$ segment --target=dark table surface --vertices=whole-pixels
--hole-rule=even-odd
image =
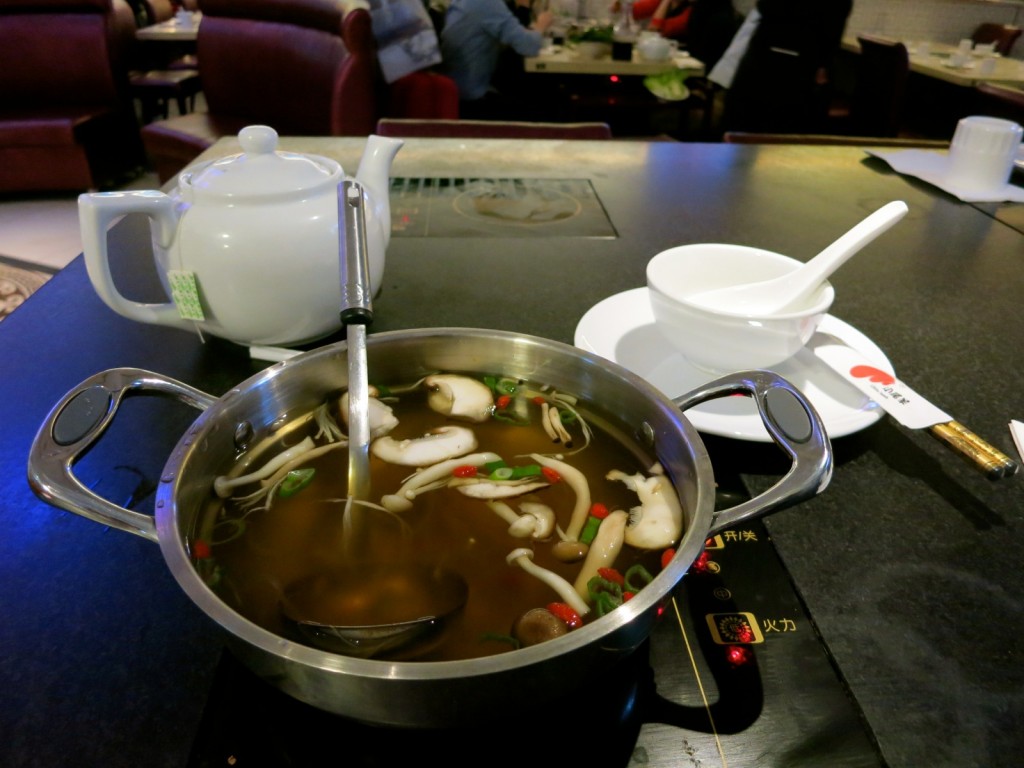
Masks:
[[[1021,373],[1024,235],[1005,221],[1005,206],[972,207],[895,173],[855,148],[620,142],[538,143],[409,141],[396,158],[392,176],[503,176],[590,179],[617,234],[606,238],[394,237],[373,330],[446,325],[509,329],[572,343],[575,325],[587,309],[608,295],[643,285],[646,260],[664,248],[690,242],[722,241],[756,245],[806,259],[873,209],[895,198],[909,203],[909,217],[836,273],[834,314],[863,331],[885,350],[902,379],[1005,452],[1017,458],[1006,422],[1024,416]],[[183,766],[223,644],[217,629],[179,590],[153,543],[49,507],[33,497],[25,479],[29,445],[50,408],[71,388],[100,369],[125,366],[153,369],[218,395],[262,367],[234,344],[121,319],[96,298],[80,257],[0,325],[0,420],[5,432],[0,448],[0,523],[0,766]],[[1023,478],[991,482],[925,433],[907,431],[886,417],[862,432],[834,441],[837,464],[832,484],[821,496],[768,518],[769,532],[888,764],[994,766],[1020,761],[1024,715]],[[98,491],[123,505],[152,510],[150,492],[172,447],[197,413],[184,405],[135,400],[79,470]],[[154,297],[145,223],[127,220],[111,234],[116,271],[138,298]],[[770,484],[778,463],[771,446],[708,436],[709,449],[738,469],[752,491]],[[363,143],[354,139],[296,142],[355,168]]]

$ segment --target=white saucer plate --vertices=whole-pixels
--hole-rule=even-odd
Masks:
[[[585,313],[575,330],[575,346],[619,364],[642,378],[671,398],[676,398],[717,378],[715,374],[693,366],[665,339],[655,324],[646,286],[626,291],[604,299]],[[884,413],[879,405],[865,396],[806,349],[773,369],[801,391],[816,408],[830,437],[837,438],[857,432],[875,423]],[[771,439],[751,401],[744,397],[727,397],[705,403],[686,412],[688,419],[700,432],[744,440],[768,443]],[[893,367],[883,351],[866,336],[848,324],[828,314],[819,326],[819,333],[832,335],[864,355],[874,366],[894,374]]]
[[[941,153],[928,150],[902,150],[886,152],[868,149],[867,153],[883,160],[899,173],[910,175],[929,183],[957,197],[964,202],[1024,202],[1024,189],[1010,182],[990,191],[983,192],[967,189],[947,179],[949,162],[948,153]],[[1023,156],[1018,153],[1017,163]]]

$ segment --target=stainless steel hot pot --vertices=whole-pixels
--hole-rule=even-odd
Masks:
[[[765,371],[732,374],[672,402],[636,375],[604,359],[557,342],[505,332],[467,329],[427,329],[370,335],[368,342],[369,369],[374,382],[412,381],[436,371],[507,375],[545,383],[583,398],[635,440],[641,451],[661,462],[676,487],[688,520],[674,560],[636,597],[604,617],[553,641],[489,657],[457,662],[389,662],[344,657],[299,644],[260,628],[230,609],[197,577],[184,543],[217,475],[226,472],[242,452],[260,445],[292,417],[306,413],[346,386],[346,344],[329,345],[274,365],[217,398],[160,375],[135,369],[115,369],[97,374],[73,389],[53,408],[34,441],[28,466],[31,488],[47,503],[156,541],[174,577],[194,602],[226,631],[230,647],[253,671],[294,697],[325,710],[367,722],[410,727],[442,727],[509,715],[578,685],[612,659],[632,652],[647,638],[667,597],[701,552],[706,537],[742,521],[795,503],[821,491],[831,478],[831,448],[819,418],[804,397],[784,379]],[[153,393],[174,396],[203,410],[168,458],[157,489],[154,517],[124,509],[92,493],[73,475],[73,465],[106,430],[126,394]],[[766,493],[729,510],[714,512],[715,480],[704,444],[682,411],[711,398],[740,392],[754,396],[770,434],[793,461],[790,472]]]

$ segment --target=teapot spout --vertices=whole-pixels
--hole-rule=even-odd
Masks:
[[[391,227],[389,196],[389,178],[392,161],[405,142],[399,139],[370,134],[367,139],[367,143],[355,177],[367,189],[370,204],[374,216],[381,226],[385,249],[389,243]]]

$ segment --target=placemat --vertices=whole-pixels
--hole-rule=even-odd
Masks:
[[[0,321],[6,318],[32,294],[52,277],[56,270],[40,265],[28,263],[13,258],[0,255]]]

